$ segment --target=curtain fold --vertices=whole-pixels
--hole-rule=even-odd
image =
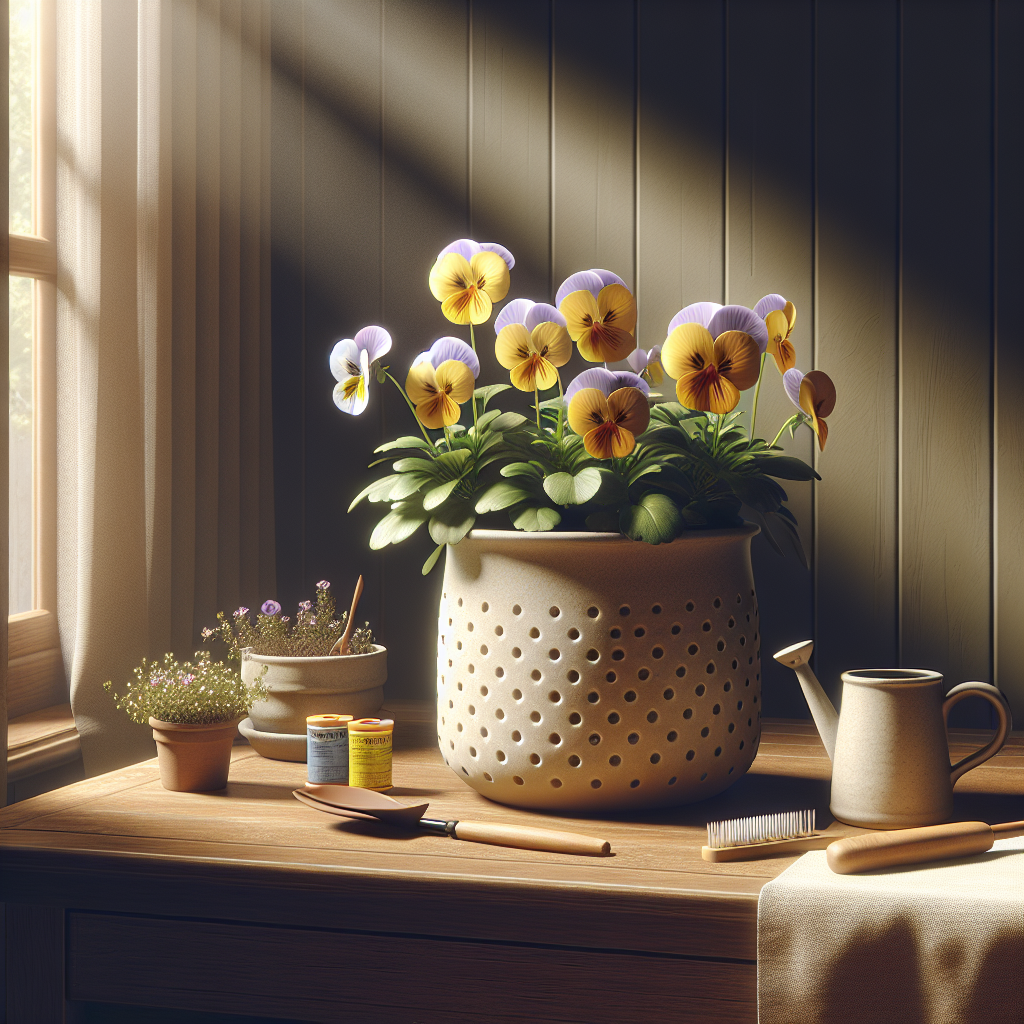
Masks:
[[[2,76],[0,103],[2,111],[3,156],[0,186],[0,214],[4,221],[9,221],[9,7],[7,0],[0,0],[0,16],[2,23],[0,30],[0,72]],[[5,806],[7,793],[7,734],[8,728],[7,693],[8,640],[7,623],[9,604],[9,586],[0,587],[0,620],[4,624],[0,639],[0,807]],[[5,500],[0,516],[0,572],[4,580],[8,579],[9,536],[8,529],[9,504]],[[9,235],[4,235],[0,248],[0,293],[3,297],[3,305],[9,306]],[[0,462],[3,478],[9,480],[9,416],[0,428]],[[9,364],[9,318],[4,315],[0,330],[0,356],[5,364]]]
[[[117,712],[102,685],[107,678],[122,686],[141,657],[160,657],[166,650],[187,657],[200,646],[200,629],[240,603],[255,605],[274,590],[271,416],[269,368],[269,0],[58,0],[58,622],[87,774],[93,775],[153,755],[152,733]]]

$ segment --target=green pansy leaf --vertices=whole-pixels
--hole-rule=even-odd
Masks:
[[[432,488],[425,493],[423,501],[423,508],[426,510],[433,510],[444,502],[458,485],[459,479],[447,481]]]
[[[671,541],[677,534],[681,526],[681,516],[674,502],[666,495],[649,491],[644,494],[636,505],[625,505],[620,512],[619,522],[621,533],[635,540],[656,544]]]
[[[512,483],[504,481],[500,481],[491,485],[477,501],[475,508],[477,513],[483,514],[504,509],[534,497],[530,492]]]
[[[371,535],[369,545],[372,550],[377,550],[391,544],[396,544],[412,535],[427,519],[429,514],[424,512],[419,502],[400,502],[377,524]]]
[[[503,432],[512,430],[517,428],[527,421],[527,417],[521,414],[512,412],[503,413],[492,422],[491,427],[492,431]]]
[[[644,476],[661,472],[661,466],[656,463],[646,462],[648,463],[641,463],[634,467],[628,476],[628,480],[629,486],[633,484]]]
[[[381,445],[374,449],[375,453],[380,453],[401,448],[415,448],[429,450],[433,448],[422,437],[416,436],[404,436],[392,441]]]
[[[515,527],[526,532],[537,532],[553,530],[561,521],[561,515],[555,510],[545,506],[532,506],[523,509],[511,517]]]
[[[479,403],[480,411],[484,411],[491,398],[498,394],[511,389],[511,385],[507,384],[493,384],[474,389],[473,400]]]
[[[527,477],[538,480],[542,479],[543,475],[543,471],[534,463],[520,461],[508,464],[500,470],[501,475],[506,478],[519,477]]]
[[[473,527],[476,516],[471,504],[464,500],[456,500],[447,503],[439,508],[429,522],[428,530],[433,541],[438,545],[459,543]]]
[[[477,425],[473,428],[477,436],[487,430],[491,423],[502,414],[500,410],[492,410],[479,416]]]
[[[353,500],[348,508],[349,513],[365,498],[373,502],[390,500],[390,493],[393,485],[404,478],[399,474],[393,474],[373,482],[361,491]]]
[[[782,455],[765,455],[753,457],[750,461],[762,472],[773,477],[798,481],[806,481],[821,478],[812,467],[795,457]]]
[[[440,543],[427,559],[423,565],[420,573],[425,576],[428,575],[433,568],[445,546]]]
[[[600,472],[594,467],[587,467],[572,475],[564,472],[552,474],[544,479],[543,485],[545,492],[558,505],[583,504],[592,499],[598,492],[601,486],[602,478]]]
[[[450,452],[446,452],[438,456],[434,464],[440,468],[445,476],[461,477],[470,467],[465,464],[471,459],[471,452],[465,448],[458,448]]]
[[[394,462],[393,467],[396,473],[416,472],[435,477],[439,475],[438,459],[425,459],[418,457],[405,457]]]

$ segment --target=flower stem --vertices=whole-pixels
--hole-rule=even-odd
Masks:
[[[385,375],[396,387],[408,405],[419,428],[424,438],[430,446],[432,452],[434,449],[434,445],[425,428],[416,413],[415,407],[409,398],[405,390],[393,376],[385,370]]]
[[[718,445],[722,421],[725,415],[726,414],[716,414],[716,419],[714,436],[712,446],[712,453],[717,454]]]
[[[556,439],[556,444],[561,445],[563,434],[564,417],[565,413],[564,406],[564,397],[562,383],[560,373],[557,376],[558,381],[559,397],[560,401]]]
[[[752,442],[754,438],[754,434],[760,386],[766,355],[764,352],[761,356],[759,374],[755,389],[751,422],[750,424],[749,439]]]
[[[539,436],[543,436],[542,432],[541,423],[539,403],[539,392],[535,382],[534,394],[535,398],[535,407],[537,427]]]
[[[478,413],[476,404],[475,393],[471,398],[472,411],[473,415],[474,428],[478,428]],[[473,322],[470,322],[469,327],[470,332],[471,346],[475,354],[476,352],[475,335]],[[474,385],[474,392],[475,390],[475,383]]]
[[[785,430],[792,425],[798,425],[805,422],[804,418],[800,413],[796,413],[787,420],[780,429],[769,447],[771,448],[775,447]]]

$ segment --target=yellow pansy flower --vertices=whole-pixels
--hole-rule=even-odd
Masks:
[[[510,378],[513,385],[523,391],[546,390],[555,386],[558,380],[557,368],[569,361],[572,350],[571,340],[565,327],[555,322],[542,322],[530,331],[525,324],[513,322],[502,328],[496,340],[495,351],[499,363],[510,371]]]
[[[474,388],[474,378],[471,369],[464,363],[456,359],[450,359],[443,362],[436,368],[428,361],[419,362],[410,369],[406,382],[406,391],[415,408],[417,416],[426,427],[435,429],[456,424],[460,416],[460,405],[471,398]]]
[[[576,391],[569,404],[568,421],[572,429],[583,438],[585,450],[593,457],[600,459],[625,456],[634,450],[637,435],[642,434],[649,424],[650,414],[647,397],[639,388],[631,387],[620,388],[607,395],[601,389],[591,387]]]

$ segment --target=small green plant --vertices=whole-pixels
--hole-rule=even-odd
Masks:
[[[103,688],[113,695],[117,708],[124,711],[133,721],[144,724],[151,717],[160,721],[177,724],[211,724],[231,720],[248,713],[256,701],[266,698],[269,690],[260,675],[251,686],[246,686],[238,673],[221,662],[213,661],[208,651],[195,652],[194,661],[180,663],[168,652],[161,662],[143,660],[135,670],[124,695],[120,696],[114,691],[112,681],[107,681]]]
[[[316,603],[302,601],[294,620],[281,614],[282,607],[276,600],[266,600],[253,621],[246,606],[236,609],[230,622],[224,612],[217,613],[218,627],[203,629],[203,640],[219,639],[227,646],[228,659],[240,663],[242,650],[251,649],[254,654],[266,656],[319,657],[328,656],[345,629],[348,617],[347,610],[335,619],[335,603],[328,580],[317,582]],[[363,654],[372,652],[374,643],[372,631],[367,621],[362,628],[354,629],[348,644],[348,654]]]

